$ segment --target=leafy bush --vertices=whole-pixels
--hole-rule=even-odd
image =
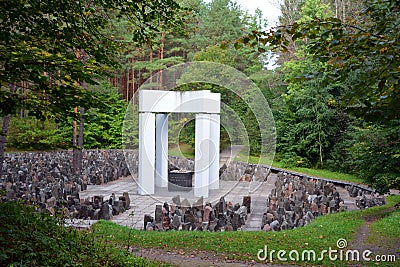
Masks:
[[[307,168],[311,167],[309,160],[303,157],[301,157],[297,155],[293,152],[287,152],[289,153],[280,154],[276,154],[275,160],[280,163],[281,163],[283,167],[287,168],[294,167],[302,167]]]
[[[26,206],[18,202],[8,202],[6,203],[0,203],[0,261],[2,266],[163,266],[156,262],[152,262],[141,258],[135,257],[126,251],[106,243],[102,243],[97,240],[91,232],[81,231],[64,227],[61,218],[52,217],[45,213],[37,211],[36,207]]]
[[[366,123],[363,125],[351,127],[347,132],[347,138],[339,145],[342,152],[342,160],[336,159],[337,165],[341,167],[343,171],[348,171],[353,173],[362,179],[382,193],[391,188],[400,189],[400,128],[398,120],[394,120],[381,124],[376,124]]]
[[[84,148],[89,149],[99,148],[110,149],[115,149],[122,148],[122,127],[127,105],[125,101],[120,99],[120,95],[115,88],[109,88],[107,85],[97,86],[97,97],[104,103],[101,107],[85,110],[84,121]],[[24,118],[17,117],[13,117],[10,122],[7,147],[22,150],[44,150],[65,149],[72,148],[73,122],[72,118],[66,119],[59,123],[55,123],[52,119],[41,121],[29,116]]]
[[[50,150],[60,148],[69,148],[72,138],[72,126],[70,131],[67,131],[55,123],[48,120],[44,121],[40,121],[34,118],[30,117],[25,118],[13,117],[9,126],[8,143],[8,147],[24,150]]]

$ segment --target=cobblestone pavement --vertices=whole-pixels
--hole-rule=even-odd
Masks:
[[[87,190],[80,193],[80,198],[84,199],[93,197],[97,195],[103,195],[106,199],[113,194],[120,196],[124,192],[128,192],[130,197],[131,205],[131,209],[112,218],[113,221],[121,225],[132,227],[138,229],[143,229],[143,220],[145,213],[154,216],[155,208],[157,204],[162,204],[165,202],[172,203],[172,196],[180,195],[181,201],[186,197],[192,205],[198,198],[193,196],[193,190],[188,192],[179,191],[175,192],[170,192],[165,188],[156,188],[155,194],[150,196],[146,195],[139,195],[137,192],[137,181],[131,177],[125,177],[109,183],[101,185],[90,185]],[[215,204],[223,196],[227,202],[238,203],[242,204],[243,196],[251,196],[252,206],[252,212],[248,219],[248,224],[245,229],[252,230],[257,230],[260,228],[262,215],[264,211],[266,200],[273,187],[276,176],[272,175],[272,178],[263,183],[259,182],[247,182],[225,181],[220,181],[220,190],[210,190],[210,196],[204,199],[204,203],[209,202]]]
[[[165,202],[172,203],[172,196],[180,195],[181,201],[186,197],[192,205],[198,198],[193,196],[193,192],[170,192],[166,189],[156,188],[156,195],[149,196],[145,196],[137,194],[137,185],[136,180],[129,176],[103,185],[89,185],[87,190],[80,193],[81,199],[90,198],[96,195],[102,195],[107,199],[113,192],[116,196],[120,196],[124,192],[128,192],[131,200],[131,208],[125,212],[113,217],[112,221],[121,225],[132,227],[138,229],[143,229],[143,220],[145,213],[154,216],[155,208],[157,204],[162,204]],[[220,190],[210,190],[210,194],[209,198],[204,199],[204,203],[209,202],[214,204],[224,195],[226,202],[238,203],[242,204],[243,196],[251,196],[251,212],[248,216],[244,230],[260,230],[262,217],[267,208],[266,204],[267,198],[274,186],[275,181],[277,178],[275,174],[271,174],[268,178],[266,182],[248,182],[220,181]],[[341,187],[337,187],[340,194],[349,210],[357,209],[354,204],[355,202],[354,198],[349,197],[347,190]],[[86,222],[80,221],[83,226]],[[94,223],[91,220],[90,224]]]

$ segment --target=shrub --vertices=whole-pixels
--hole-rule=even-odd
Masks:
[[[85,231],[80,231],[70,228],[65,227],[62,219],[58,216],[53,217],[44,212],[38,212],[37,207],[23,205],[21,202],[8,202],[6,203],[0,203],[0,261],[2,266],[162,266],[162,264],[136,257],[124,250],[103,242],[98,241],[93,233]]]

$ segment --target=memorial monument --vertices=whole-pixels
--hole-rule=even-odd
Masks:
[[[194,182],[194,196],[199,197],[208,197],[209,189],[219,189],[219,154],[220,132],[220,93],[212,93],[208,90],[196,91],[187,91],[183,92],[175,91],[139,90],[139,158],[138,191],[139,195],[151,195],[155,193],[155,186],[164,188],[168,188],[168,113],[196,113],[195,130],[195,159]]]

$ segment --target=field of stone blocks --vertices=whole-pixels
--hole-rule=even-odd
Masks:
[[[156,205],[155,216],[147,215],[144,216],[144,222],[145,230],[160,230],[164,231],[169,230],[182,230],[211,231],[211,232],[224,230],[225,231],[235,231],[241,228],[246,222],[247,216],[250,211],[251,199],[248,197],[244,197],[242,205],[238,203],[234,204],[227,202],[224,197],[220,198],[219,202],[213,205],[210,203],[205,203],[201,196],[192,206],[186,198],[181,202],[179,194],[172,199],[170,204],[166,202],[162,205]]]
[[[58,210],[62,210],[63,214],[71,218],[94,219],[109,219],[114,215],[124,211],[129,208],[130,204],[129,195],[124,193],[122,196],[111,196],[107,200],[102,196],[95,197],[90,200],[84,200],[80,199],[79,194],[82,190],[86,190],[87,185],[98,185],[110,182],[118,179],[123,176],[131,175],[125,161],[123,151],[105,150],[90,150],[88,151],[83,151],[82,174],[74,174],[72,166],[72,160],[73,156],[72,151],[42,152],[36,153],[15,153],[7,154],[3,166],[3,173],[1,177],[1,188],[6,192],[2,197],[2,201],[11,201],[19,199],[28,204],[36,205],[52,214]]]
[[[73,174],[72,163],[72,151],[43,152],[33,153],[15,153],[7,154],[3,166],[3,173],[1,177],[1,201],[21,200],[28,204],[33,204],[52,214],[59,211],[70,218],[98,220],[103,219],[107,220],[130,209],[131,203],[128,192],[123,192],[119,195],[103,196],[99,195],[88,199],[81,199],[79,195],[89,185],[100,185],[131,175],[130,171],[125,161],[124,152],[119,150],[87,150],[83,152],[82,174]],[[308,224],[317,216],[346,210],[346,206],[336,187],[342,186],[348,190],[350,197],[354,198],[358,208],[362,209],[385,204],[385,199],[364,186],[298,175],[288,172],[279,172],[274,188],[265,203],[265,210],[259,230],[276,231],[296,228]],[[154,216],[150,213],[144,217],[144,226],[146,230],[205,230],[209,231],[236,230],[241,229],[250,213],[251,198],[247,196],[243,197],[243,202],[233,204],[222,197],[218,203],[203,203],[203,197],[191,205],[186,199],[181,201],[179,196],[172,198],[172,203],[157,204]],[[236,179],[243,181],[266,179],[270,167],[239,162],[232,162],[228,167],[224,166],[225,171],[221,173],[221,180]],[[170,162],[172,168],[180,168],[189,169],[193,168],[194,162],[183,158],[171,157]],[[137,163],[137,153],[133,152],[128,155],[130,162]],[[137,168],[131,168],[131,172],[137,173]]]

